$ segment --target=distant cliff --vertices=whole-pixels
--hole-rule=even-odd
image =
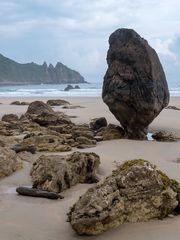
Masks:
[[[82,76],[78,72],[71,69],[59,62],[57,63],[55,67],[51,64],[48,66],[45,61],[43,65],[39,65],[35,63],[31,63],[21,64],[14,61],[8,58],[7,58],[0,54],[0,85],[6,85],[35,84],[41,84],[41,83],[45,84],[72,83],[86,83],[86,82]]]

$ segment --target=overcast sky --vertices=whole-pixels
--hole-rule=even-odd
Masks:
[[[22,63],[29,62],[35,62],[41,64],[45,61],[54,64],[59,61],[70,67],[79,71],[87,80],[102,81],[105,72],[107,67],[106,62],[106,55],[108,47],[108,39],[110,34],[118,28],[125,27],[134,29],[143,37],[147,39],[150,44],[158,53],[165,70],[170,85],[176,84],[180,85],[180,0],[81,0],[0,0],[0,53],[10,58]]]

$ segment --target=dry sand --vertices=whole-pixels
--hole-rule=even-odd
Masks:
[[[125,224],[116,229],[107,232],[99,236],[91,237],[83,237],[77,236],[71,228],[70,224],[66,222],[66,214],[69,208],[90,185],[86,184],[79,184],[63,193],[65,197],[63,200],[51,200],[26,197],[16,195],[15,188],[20,185],[31,185],[29,174],[30,167],[29,163],[25,163],[23,169],[10,176],[0,181],[0,240],[73,240],[77,239],[102,240],[154,240],[180,240],[180,216],[173,217],[162,220],[155,220],[145,223]],[[167,173],[171,177],[180,181],[180,163],[176,163],[176,159],[180,156],[180,142],[163,143],[152,141],[113,140],[99,143],[94,148],[82,150],[88,152],[93,151],[100,155],[101,159],[101,164],[99,174],[101,178],[110,174],[115,165],[114,161],[119,162],[126,160],[137,158],[143,158],[156,164],[159,168]],[[63,109],[66,114],[78,116],[72,120],[77,123],[88,123],[91,118],[105,116],[110,123],[118,123],[100,98],[64,98],[74,104],[83,106],[86,108],[70,109]],[[176,133],[180,138],[180,111],[165,109],[150,126],[150,131],[160,130],[164,130]],[[28,98],[1,98],[0,102],[3,103],[0,107],[0,116],[6,113],[16,113],[20,115],[26,110],[27,106],[19,106],[9,105],[13,100],[28,101],[30,102],[36,99]],[[180,97],[173,97],[170,104],[180,108]],[[55,110],[62,111],[61,107],[56,107]],[[47,98],[41,98],[41,100],[47,100]]]

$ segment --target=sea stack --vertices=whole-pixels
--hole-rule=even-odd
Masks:
[[[111,111],[124,129],[124,130],[128,139],[146,139],[148,128],[148,126],[161,111],[164,108],[169,104],[169,91],[164,71],[157,54],[154,49],[149,46],[148,42],[132,29],[127,29],[123,28],[117,30],[110,35],[109,42],[110,46],[107,55],[108,68],[104,78],[102,97],[104,102],[106,103]]]

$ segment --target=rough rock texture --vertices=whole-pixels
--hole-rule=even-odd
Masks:
[[[38,151],[47,151],[51,152],[58,151],[62,152],[69,151],[71,150],[71,146],[67,144],[64,137],[60,137],[55,135],[48,135],[42,134],[44,135],[33,135],[24,139],[19,145],[22,146],[22,149],[25,149],[26,152],[28,148],[29,150],[29,146],[35,146]]]
[[[9,122],[18,121],[19,118],[18,117],[16,114],[5,114],[4,116],[3,114],[2,121]]]
[[[70,103],[68,101],[60,99],[56,99],[54,100],[48,100],[47,103],[48,105],[53,106],[61,106],[66,104],[69,105]]]
[[[26,115],[30,115],[34,114],[37,115],[41,114],[45,112],[49,113],[53,113],[51,114],[55,113],[52,108],[48,105],[41,101],[35,101],[31,103],[30,104],[26,112]]]
[[[101,118],[96,118],[91,120],[90,124],[90,128],[94,129],[92,130],[97,130],[103,127],[106,127],[107,125],[107,121],[105,117],[99,117]]]
[[[0,178],[8,176],[14,172],[22,167],[22,162],[18,160],[17,156],[16,156],[15,152],[10,149],[6,147],[0,147]]]
[[[161,219],[172,213],[178,206],[178,195],[180,191],[179,184],[174,180],[169,179],[164,173],[156,169],[156,167],[149,162],[141,159],[135,159],[137,160],[127,161],[116,169],[118,170],[113,171],[111,176],[107,177],[105,180],[101,181],[95,186],[87,190],[85,194],[81,196],[71,209],[68,215],[72,227],[78,234],[95,235],[103,232],[114,227],[117,227],[125,222],[134,222],[147,221],[154,218],[159,218]]]
[[[91,183],[97,180],[96,176],[96,172],[98,167],[100,163],[100,157],[94,153],[84,153],[76,152],[66,156],[54,155],[44,156],[43,154],[33,165],[31,173],[33,185],[34,188],[36,188],[47,191],[57,192],[61,192],[66,189],[78,183]]]
[[[166,109],[179,110],[180,110],[180,108],[179,108],[175,106],[167,106]]]
[[[104,78],[102,98],[104,102],[107,104],[110,110],[121,124],[125,131],[128,138],[133,139],[146,139],[147,131],[148,126],[161,111],[165,107],[168,105],[169,99],[169,93],[165,75],[161,64],[155,50],[149,46],[147,41],[140,37],[134,30],[128,29],[119,29],[110,35],[109,42],[110,46],[108,51],[107,58],[108,68]]]
[[[156,141],[167,142],[174,142],[180,140],[180,138],[177,137],[171,133],[169,133],[164,131],[160,131],[155,133],[152,135],[152,138],[156,140]]]
[[[121,139],[124,137],[124,130],[119,126],[117,126],[113,124],[109,124],[107,127],[103,127],[97,131],[96,136],[97,137],[102,137],[102,140],[106,141],[105,140]]]

